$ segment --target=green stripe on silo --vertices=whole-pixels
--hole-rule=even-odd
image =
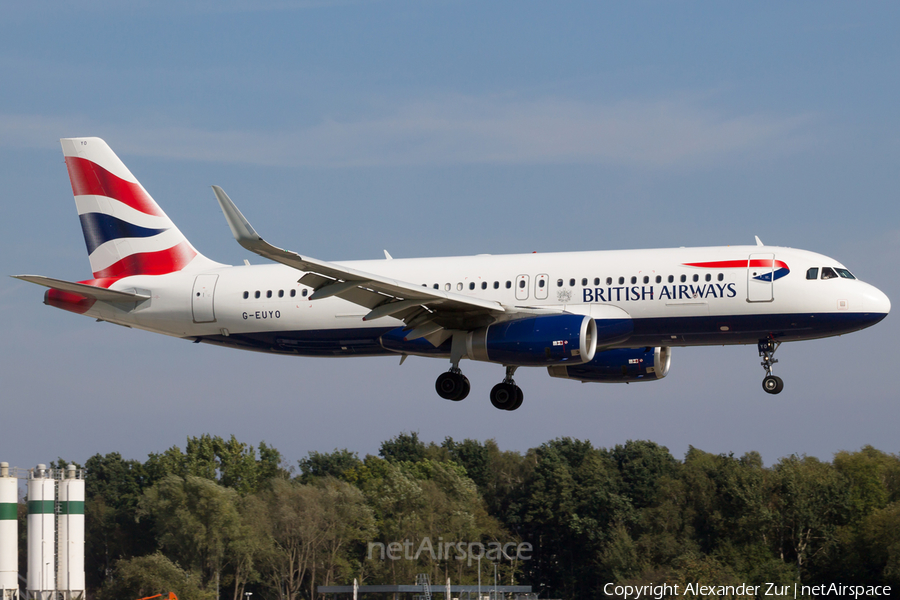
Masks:
[[[44,500],[42,501],[32,500],[28,502],[28,514],[54,514],[54,500]]]
[[[84,515],[84,501],[60,501],[60,514],[71,515]]]
[[[17,520],[17,503],[0,503],[0,520]]]

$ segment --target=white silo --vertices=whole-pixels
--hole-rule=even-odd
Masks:
[[[18,487],[17,478],[10,476],[9,464],[3,461],[0,465],[0,591],[2,600],[18,600],[18,522],[17,518],[18,504]]]
[[[30,470],[27,483],[28,503],[27,530],[28,557],[27,590],[29,600],[50,600],[56,590],[55,574],[56,570],[55,551],[55,481],[52,476],[52,471],[42,464],[38,464],[36,469]]]
[[[58,495],[59,512],[57,524],[58,553],[57,588],[64,600],[76,600],[84,595],[85,582],[84,561],[84,537],[85,527],[84,506],[85,492],[84,471],[76,469],[74,465],[68,465],[65,475],[59,482]]]

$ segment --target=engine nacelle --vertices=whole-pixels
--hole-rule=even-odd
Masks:
[[[671,359],[671,347],[656,347],[654,348],[624,349],[615,349],[598,352],[590,362],[578,365],[556,365],[547,367],[549,374],[554,377],[579,380],[583,382],[620,382],[651,381],[660,379],[668,375]]]
[[[597,344],[597,328],[593,318],[584,315],[564,314],[553,314],[519,319],[498,323],[470,332],[467,338],[467,354],[470,359],[519,366],[541,366],[564,363],[582,364],[591,361],[595,355]]]

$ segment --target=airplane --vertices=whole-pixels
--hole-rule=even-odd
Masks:
[[[517,410],[524,396],[513,376],[519,367],[546,367],[550,376],[584,382],[633,382],[662,380],[670,370],[672,347],[756,344],[765,372],[762,388],[771,395],[782,392],[783,380],[772,373],[780,343],[841,335],[872,326],[888,316],[891,301],[878,289],[859,280],[840,262],[815,252],[761,244],[737,246],[394,259],[385,251],[385,259],[330,263],[276,247],[263,239],[219,186],[212,188],[234,237],[242,247],[271,261],[267,264],[230,266],[213,261],[197,251],[103,140],[89,137],[60,140],[94,277],[78,283],[28,274],[13,277],[47,287],[44,304],[96,319],[193,341],[253,351],[300,356],[399,356],[401,364],[410,355],[450,359],[450,368],[435,380],[438,396],[455,402],[467,397],[471,385],[459,367],[462,359],[490,362],[505,366],[505,378],[491,389],[490,402],[500,410]]]

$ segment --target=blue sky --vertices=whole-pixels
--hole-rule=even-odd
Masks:
[[[6,6],[0,28],[0,170],[5,192],[0,248],[5,274],[34,273],[75,280],[91,276],[58,139],[73,136],[103,136],[197,248],[213,259],[234,264],[251,257],[233,241],[208,185],[222,185],[268,241],[326,260],[381,257],[384,247],[397,257],[754,243],[755,234],[769,244],[804,248],[830,255],[897,301],[900,224],[899,9],[892,3],[718,3],[362,2],[133,2],[86,2]],[[275,445],[293,462],[312,451],[347,447],[364,455],[400,431],[417,430],[425,440],[495,437],[503,448],[523,450],[559,436],[580,437],[604,448],[631,439],[657,440],[681,458],[690,445],[716,453],[760,451],[768,464],[791,453],[829,457],[868,444],[896,453],[900,407],[893,379],[900,357],[896,317],[851,336],[781,346],[777,371],[787,382],[783,394],[769,397],[759,386],[763,373],[754,347],[675,349],[670,376],[650,385],[586,385],[549,378],[543,369],[519,370],[526,403],[514,414],[492,409],[486,393],[503,375],[499,366],[463,363],[474,390],[464,403],[441,401],[432,386],[445,363],[427,359],[293,359],[224,350],[104,324],[41,305],[42,289],[7,278],[0,282],[0,376],[6,432],[0,438],[0,458],[22,468],[61,457],[82,462],[97,451],[139,459],[205,432]]]

